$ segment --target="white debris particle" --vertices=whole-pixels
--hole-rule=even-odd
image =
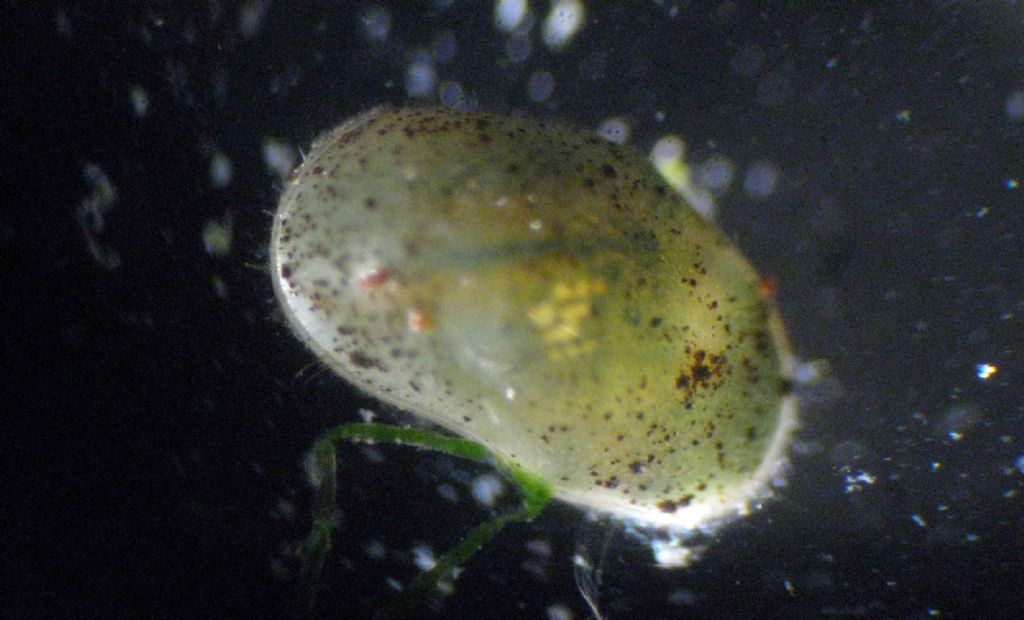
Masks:
[[[864,487],[875,484],[877,477],[867,472],[858,470],[858,471],[848,474],[844,477],[845,487],[845,492],[849,494],[862,491]]]
[[[494,15],[494,24],[500,30],[506,32],[511,32],[517,29],[524,21],[529,11],[529,3],[525,0],[497,0],[495,4]]]
[[[628,141],[631,132],[629,123],[625,118],[619,117],[611,117],[601,122],[597,129],[598,135],[611,142],[619,144],[623,144]]]
[[[437,563],[433,550],[427,544],[418,544],[412,548],[413,560],[415,565],[421,570],[426,571],[435,567]]]
[[[211,157],[209,172],[211,185],[215,188],[223,188],[230,184],[233,176],[233,165],[230,159],[223,153],[219,151]]]
[[[297,155],[295,148],[290,145],[270,137],[264,139],[262,146],[262,153],[265,164],[270,172],[283,180],[289,176],[296,165]]]
[[[921,527],[926,527],[927,523],[925,519],[920,515],[915,513],[915,514],[910,515],[910,519],[917,525]]]
[[[547,71],[536,71],[529,77],[527,87],[528,94],[531,100],[537,103],[545,102],[554,91],[555,81],[551,73]]]
[[[779,173],[774,164],[765,161],[761,161],[753,164],[748,168],[744,180],[744,189],[750,197],[759,198],[763,198],[769,196],[775,191],[778,181]]]
[[[220,298],[225,300],[228,296],[228,289],[226,283],[221,276],[214,274],[211,279],[211,283],[215,293]]]
[[[1005,102],[1005,111],[1007,116],[1012,120],[1021,120],[1024,116],[1024,91],[1015,91],[1008,96]]]
[[[81,202],[76,212],[76,218],[85,238],[88,249],[93,258],[101,267],[111,270],[118,268],[121,264],[120,254],[115,250],[101,244],[99,238],[106,231],[106,214],[113,206],[117,199],[117,192],[112,182],[99,165],[90,163],[84,166],[83,175],[91,190],[90,194]]]
[[[386,555],[386,549],[383,543],[378,540],[371,540],[365,545],[364,550],[367,556],[375,560],[383,559]]]
[[[694,548],[687,546],[676,540],[655,540],[651,542],[651,549],[656,563],[659,567],[666,568],[683,568],[688,566],[697,558]]]
[[[557,51],[567,45],[584,24],[585,20],[585,8],[580,0],[555,0],[543,24],[543,41],[548,48]]]
[[[436,81],[436,72],[432,63],[432,58],[430,54],[422,50],[415,51],[405,73],[405,83],[407,94],[411,97],[428,97],[433,94]]]
[[[491,474],[483,474],[473,479],[471,487],[471,494],[477,502],[486,507],[493,507],[496,501],[504,492],[504,486],[501,480]]]
[[[364,34],[369,41],[378,43],[386,41],[391,30],[392,20],[390,12],[385,8],[378,5],[373,5],[363,13],[361,18]]]
[[[979,540],[979,536],[977,534],[970,532],[969,532],[965,534],[965,540],[968,542],[975,542]]]
[[[140,86],[133,86],[130,92],[130,97],[134,114],[139,118],[143,118],[148,114],[149,102],[149,96],[147,91]]]
[[[259,33],[268,5],[267,0],[250,0],[241,7],[239,14],[239,31],[244,39],[252,39]]]
[[[1015,459],[1014,464],[1017,470],[1022,474],[1024,474],[1024,455],[1020,455]]]
[[[546,609],[546,613],[548,620],[572,620],[573,616],[572,611],[566,606],[562,604],[555,604],[550,606]]]

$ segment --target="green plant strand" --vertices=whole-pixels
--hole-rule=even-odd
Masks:
[[[312,456],[315,475],[319,478],[320,493],[317,499],[313,527],[305,543],[300,578],[310,610],[315,604],[315,592],[326,557],[330,549],[335,510],[336,464],[335,443],[346,440],[372,444],[407,445],[440,452],[468,460],[494,465],[519,491],[523,499],[523,508],[509,515],[499,515],[478,525],[459,541],[454,548],[439,558],[432,568],[420,574],[407,591],[392,604],[378,613],[377,618],[402,617],[438,587],[439,583],[452,575],[454,570],[466,562],[481,548],[510,523],[533,520],[552,499],[552,489],[543,479],[494,457],[489,450],[477,442],[448,436],[428,430],[372,423],[348,423],[329,429],[314,445]]]

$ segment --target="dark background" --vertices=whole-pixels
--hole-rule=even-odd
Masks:
[[[553,53],[531,31],[532,53],[524,62],[510,62],[488,2],[35,2],[7,0],[1,6],[0,128],[4,139],[0,225],[3,330],[2,613],[3,617],[301,617],[294,589],[294,550],[311,522],[303,455],[321,430],[366,408],[395,417],[318,366],[282,323],[264,266],[272,212],[282,183],[260,153],[269,138],[301,150],[322,130],[375,104],[406,102],[405,72],[411,57],[448,31],[457,43],[452,61],[435,63],[439,80],[459,82],[470,106],[557,118],[592,127],[610,116],[626,116],[641,150],[667,132],[686,138],[694,162],[720,155],[735,163],[737,179],[719,201],[721,224],[760,268],[778,279],[782,310],[798,355],[830,363],[832,376],[808,390],[788,487],[760,512],[721,531],[701,562],[682,572],[656,569],[643,543],[615,528],[587,525],[577,510],[556,505],[534,523],[512,528],[470,562],[438,618],[545,618],[554,604],[588,617],[573,582],[571,556],[578,540],[611,535],[600,602],[610,618],[1002,618],[1019,617],[1024,583],[1024,399],[1022,362],[1024,187],[1024,122],[1012,110],[1024,91],[1024,8],[1012,2],[818,3],[588,2],[587,24],[565,51]],[[361,619],[390,596],[389,578],[406,584],[414,573],[411,548],[424,542],[440,553],[489,513],[470,499],[465,482],[487,470],[435,455],[351,446],[340,451],[338,546],[329,560],[317,616]],[[93,187],[84,175],[96,166],[118,192],[93,239],[120,262],[112,268],[92,256],[78,215]],[[747,195],[742,176],[755,161],[769,161],[781,172],[776,190],[766,198]],[[234,240],[224,257],[206,250],[203,227],[228,217]],[[556,89],[546,102],[531,102],[525,85],[538,70],[551,71]],[[390,15],[391,29],[383,41],[368,39],[363,18],[374,5]],[[231,183],[217,188],[209,170],[217,152],[232,163]],[[986,362],[999,370],[983,381],[975,369]],[[132,90],[149,101],[142,114],[133,107]],[[460,498],[452,503],[437,492],[446,483]]]

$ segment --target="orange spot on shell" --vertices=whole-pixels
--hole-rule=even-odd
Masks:
[[[408,315],[408,326],[412,331],[421,332],[433,328],[434,324],[432,317],[428,314],[420,310],[411,310]]]
[[[776,277],[769,275],[760,277],[757,284],[759,294],[763,300],[770,302],[774,302],[778,291],[778,281]]]

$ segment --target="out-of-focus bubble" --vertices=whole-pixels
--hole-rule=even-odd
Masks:
[[[631,133],[629,122],[625,118],[619,117],[611,117],[601,122],[597,129],[598,135],[611,142],[619,144],[623,144],[627,142]]]
[[[528,94],[531,100],[538,103],[545,101],[552,95],[555,86],[555,82],[551,73],[547,71],[536,71],[529,77],[527,87]]]
[[[779,178],[779,172],[775,165],[770,162],[760,161],[753,164],[748,168],[744,180],[744,189],[749,196],[756,198],[763,198],[772,194],[776,189]]]
[[[494,23],[497,28],[505,32],[511,32],[517,29],[524,21],[529,11],[529,3],[525,0],[497,0],[495,4],[494,15]]]
[[[735,74],[747,77],[753,77],[759,72],[764,62],[765,56],[763,52],[755,45],[749,45],[739,50],[730,60],[730,67]]]
[[[464,101],[464,92],[462,86],[457,82],[451,81],[447,81],[442,83],[439,89],[439,96],[442,103],[446,106],[454,108],[461,107]]]
[[[553,50],[559,50],[567,45],[584,24],[585,20],[585,8],[580,0],[556,0],[552,5],[550,10],[544,21],[543,28],[543,40],[546,46]]]
[[[379,5],[373,5],[365,10],[361,17],[364,34],[369,41],[381,43],[387,40],[391,30],[392,20],[390,12],[385,8]]]
[[[518,63],[524,61],[530,56],[531,50],[531,43],[528,33],[524,32],[518,32],[511,35],[507,40],[505,46],[506,55],[510,61]]]
[[[454,59],[457,49],[457,41],[454,34],[451,30],[443,30],[435,35],[433,42],[433,52],[435,60],[439,64],[445,64],[450,62]]]
[[[697,169],[697,182],[717,196],[726,192],[731,184],[734,177],[735,167],[733,163],[728,159],[724,157],[713,157],[703,162]]]
[[[420,50],[414,53],[405,73],[405,81],[407,94],[411,97],[428,97],[433,94],[436,78],[436,72],[429,53]]]
[[[252,39],[259,33],[268,5],[267,0],[251,0],[240,7],[239,15],[239,32],[244,39]]]
[[[145,117],[148,113],[149,101],[149,96],[146,90],[140,86],[134,86],[130,92],[130,96],[132,107],[136,117],[141,118]]]
[[[1024,91],[1015,91],[1008,96],[1005,103],[1005,107],[1006,115],[1012,120],[1019,120],[1024,118]]]
[[[209,172],[211,185],[215,188],[223,188],[230,184],[233,176],[233,165],[230,159],[223,153],[218,151],[211,157]]]

